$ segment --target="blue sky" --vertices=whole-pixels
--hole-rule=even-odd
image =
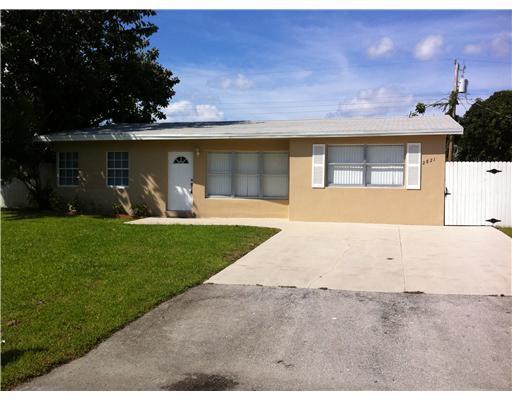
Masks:
[[[180,78],[181,83],[175,87],[176,94],[166,112],[169,121],[296,119],[407,115],[418,101],[431,102],[447,96],[453,83],[453,58],[466,64],[465,78],[469,79],[468,104],[476,97],[485,98],[496,90],[511,89],[511,63],[512,11],[174,11],[159,11],[151,19],[160,29],[151,39],[151,44],[160,50],[160,62]],[[458,113],[464,113],[464,106],[459,106]]]

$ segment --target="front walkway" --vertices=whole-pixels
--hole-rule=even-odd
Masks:
[[[362,291],[387,292],[419,292],[443,294],[511,295],[511,238],[491,227],[458,227],[391,225],[340,223],[295,222],[281,219],[222,218],[197,219],[148,218],[131,222],[129,224],[189,224],[244,225],[276,227],[282,231],[207,281],[208,283],[274,286],[292,286],[306,288],[323,288]]]

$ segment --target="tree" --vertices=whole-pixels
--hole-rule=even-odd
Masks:
[[[512,90],[501,91],[496,92],[486,100],[477,99],[476,101],[458,122],[464,127],[464,134],[458,139],[457,144],[456,159],[460,161],[512,161]]]
[[[455,160],[462,161],[512,161],[512,90],[496,92],[486,100],[478,99],[462,117],[455,115],[454,119],[464,127],[464,135],[455,139]],[[424,114],[428,107],[441,109],[449,115],[453,115],[455,106],[459,104],[457,92],[452,91],[448,99],[439,101],[431,104],[417,103],[415,110],[409,113],[409,118]]]
[[[410,112],[409,115],[409,117],[413,117],[417,116],[422,115],[425,113],[428,106],[424,103],[420,102],[418,102],[415,107],[415,110]]]
[[[457,116],[453,114],[455,114],[455,107],[459,104],[458,99],[458,93],[455,91],[451,91],[448,98],[444,98],[435,102],[428,104],[422,102],[418,102],[415,107],[415,110],[409,113],[409,117],[414,117],[425,114],[428,108],[440,109],[447,115],[451,116],[457,120]]]
[[[34,141],[37,136],[53,132],[98,126],[102,123],[143,122],[148,123],[165,118],[162,108],[167,106],[174,93],[173,86],[180,82],[171,72],[158,63],[158,50],[149,46],[149,37],[157,31],[157,27],[146,19],[155,13],[151,11],[108,10],[88,11],[1,11],[2,56],[1,65],[2,84],[1,112],[2,132],[2,182],[7,182],[14,178],[20,179],[40,206],[45,206],[49,191],[43,187],[39,176],[39,164],[50,156],[49,145]]]

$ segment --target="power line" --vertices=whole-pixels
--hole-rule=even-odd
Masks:
[[[310,68],[284,69],[274,69],[263,71],[254,71],[248,70],[242,71],[244,74],[252,76],[259,75],[287,74],[292,73],[306,73],[332,71],[342,72],[351,68],[380,68],[384,67],[402,65],[421,64],[452,61],[454,59],[432,59],[434,60],[412,61],[405,61],[389,63],[354,64],[351,64],[347,66],[319,68]],[[512,65],[512,62],[506,62],[494,61],[479,59],[465,59],[465,62],[471,62],[493,64]],[[230,75],[230,73],[216,75],[221,77],[223,76]],[[174,68],[178,76],[179,74],[179,68]]]
[[[275,115],[298,114],[314,114],[337,113],[346,111],[354,113],[368,111],[374,109],[396,109],[402,107],[406,107],[412,105],[407,103],[396,104],[396,102],[367,102],[368,107],[362,107],[362,103],[344,103],[332,104],[320,105],[314,106],[308,105],[291,107],[289,106],[278,111],[253,110],[255,108],[233,108],[221,109],[220,111],[230,114],[255,115]],[[430,104],[435,104],[449,100],[445,97],[438,99]],[[466,97],[466,102],[471,106],[470,99]],[[295,110],[298,108],[303,108],[305,107],[308,109],[300,110]],[[467,110],[466,106],[461,103],[464,107]],[[282,106],[277,106],[277,108],[284,107]],[[276,109],[275,105],[272,109]]]
[[[372,109],[396,109],[402,107],[404,108],[411,105],[405,103],[397,104],[394,102],[369,102],[367,107],[362,107],[362,104],[346,103],[332,104],[334,105],[329,104],[322,106],[318,105],[319,108],[314,109],[310,106],[304,106],[308,109],[302,110],[292,110],[299,107],[289,107],[276,111],[254,110],[254,108],[237,109],[235,108],[221,109],[220,111],[230,114],[253,115],[275,115],[298,114],[314,114],[337,113],[347,111],[356,113],[362,111],[360,112],[368,111]],[[449,100],[445,97],[439,98],[431,104],[436,104]],[[323,108],[328,106],[330,108]],[[397,105],[394,108],[393,105]]]
[[[338,104],[331,108],[325,108],[313,110],[293,111],[289,111],[286,109],[275,112],[255,111],[233,110],[225,110],[232,114],[237,112],[246,115],[269,115],[280,114],[278,115],[287,114],[300,114],[323,113],[334,113],[348,111],[352,112],[365,111],[372,109],[386,108],[393,109],[410,106],[410,104],[396,104],[396,107],[392,107],[395,102],[380,102],[376,103],[368,103],[368,107],[361,107],[361,104],[346,103],[346,105],[340,108]],[[432,102],[436,104],[448,99],[445,97]]]
[[[218,98],[216,99],[208,99],[207,97],[199,102],[191,101],[198,104],[209,103],[214,103],[218,106],[235,105],[246,105],[277,104],[313,104],[327,103],[326,105],[333,103],[338,103],[339,101],[346,100],[347,95],[344,95],[345,99],[341,98],[331,99],[313,99],[291,100],[270,100],[248,101],[224,101]],[[445,95],[445,92],[430,92],[432,93],[427,93],[404,95],[382,96],[378,96],[378,99],[406,99],[411,98],[418,100],[428,101],[438,96]],[[481,93],[480,95],[484,97],[490,95],[490,93]],[[172,104],[181,100],[176,100],[170,103]]]
[[[385,105],[391,105],[395,104],[400,105],[408,105],[417,102],[418,100],[414,98],[403,98],[409,101],[374,101],[370,99],[347,103],[328,103],[293,105],[272,105],[272,109],[300,109],[307,108],[328,107],[351,106],[359,106],[380,104]],[[217,105],[223,109],[236,110],[251,110],[256,107],[248,107],[247,105],[233,106],[224,107],[222,104]],[[264,108],[265,108],[265,101],[258,104]],[[421,99],[424,101],[434,100],[434,97],[429,99]]]
[[[297,103],[310,104],[320,102],[326,102],[330,103],[334,102],[338,102],[342,99],[338,98],[339,99],[327,100],[323,99],[315,100],[293,100],[287,101],[275,100],[245,101],[241,101],[225,102],[221,100],[218,100],[218,105],[245,104],[284,104],[292,104]],[[383,96],[378,96],[379,99],[390,99],[415,98],[425,98],[426,95],[428,100],[429,99],[445,94],[441,92],[426,94],[416,95],[405,95]]]
[[[409,105],[403,104],[396,107],[391,107],[388,105],[371,105],[365,108],[360,106],[352,107],[348,106],[340,108],[342,109],[330,108],[313,110],[291,111],[283,110],[275,112],[257,111],[252,111],[247,112],[243,111],[238,111],[238,113],[245,115],[261,115],[284,114],[304,114],[319,113],[338,112],[349,111],[353,112],[362,111],[367,111],[373,109],[386,108],[390,109],[402,107],[406,107]],[[236,111],[231,111],[230,114],[237,113]]]
[[[494,61],[479,59],[463,59],[463,61],[464,63],[469,62],[484,63],[493,64],[501,64],[510,65],[512,64],[511,62],[503,61]]]
[[[467,113],[468,109],[464,103],[462,102],[459,104],[462,105],[462,106],[465,110]],[[467,99],[466,97],[466,101],[468,104],[469,106],[469,101],[468,103]]]

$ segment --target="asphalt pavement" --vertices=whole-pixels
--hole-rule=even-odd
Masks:
[[[84,357],[57,368],[45,375],[22,385],[17,389],[40,390],[346,390],[439,390],[512,389],[511,319],[512,297],[358,292],[332,290],[230,285],[203,284],[164,303],[116,333]]]

